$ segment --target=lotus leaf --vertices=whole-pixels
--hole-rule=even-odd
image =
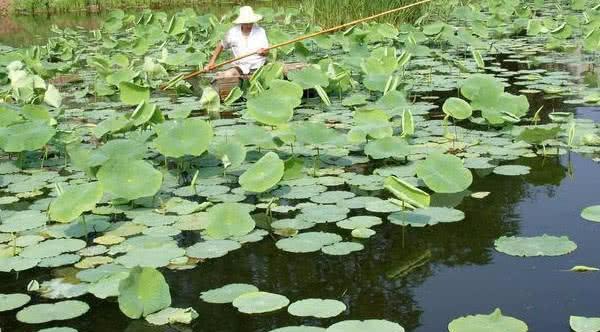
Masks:
[[[326,74],[322,71],[316,66],[309,66],[305,68],[300,70],[292,71],[288,74],[288,78],[293,82],[298,84],[304,89],[310,89],[316,86],[320,86],[326,88],[329,84],[329,80]]]
[[[36,332],[78,332],[77,330],[69,327],[52,327],[54,328],[50,328],[42,329]]]
[[[100,160],[99,164],[93,163],[89,166],[97,166],[107,160],[140,160],[144,158],[147,151],[147,149],[145,145],[139,142],[129,139],[112,139],[97,150],[101,153],[97,155],[92,155],[91,158],[96,158]]]
[[[362,321],[358,320],[346,320],[334,324],[327,328],[325,332],[362,332],[366,331],[389,332],[403,332],[405,331],[403,327],[396,323],[385,320],[366,320]]]
[[[545,235],[534,237],[501,237],[495,241],[495,248],[499,251],[510,255],[526,257],[539,256],[558,256],[567,254],[575,250],[577,246],[574,242],[570,241],[568,237],[564,236],[559,237],[543,234]]]
[[[7,127],[0,127],[0,148],[6,152],[13,152],[34,151],[39,149],[46,145],[51,138],[55,135],[56,131],[53,127],[42,121],[28,121],[26,122],[13,124]]]
[[[45,225],[47,220],[48,220],[46,215],[38,211],[28,210],[19,211],[9,216],[2,218],[2,222],[0,225],[0,232],[7,232],[14,233],[32,229],[40,227]]]
[[[128,105],[138,105],[142,102],[147,102],[150,98],[150,89],[145,87],[140,86],[133,83],[127,82],[119,82],[120,97],[122,102]]]
[[[84,212],[92,210],[101,199],[103,194],[103,189],[99,182],[92,182],[92,183],[68,186],[59,197],[50,205],[49,214],[52,219],[64,223],[68,223],[79,217]]]
[[[516,176],[529,174],[530,170],[530,166],[514,165],[501,165],[503,166],[498,166],[494,168],[493,172],[496,174],[508,176]]]
[[[364,248],[363,244],[352,242],[339,242],[331,245],[325,246],[321,249],[324,254],[339,256],[343,255],[347,255],[353,252],[363,250]]]
[[[587,220],[596,222],[600,222],[600,205],[593,205],[595,206],[590,206],[586,208],[581,211],[581,217]]]
[[[149,315],[170,306],[171,302],[171,297],[168,284],[166,282],[164,277],[160,272],[153,268],[143,268],[137,267],[132,269],[128,277],[121,281],[119,288],[119,295],[118,299],[119,307],[124,314],[130,318],[135,319]]]
[[[384,188],[389,191],[393,194],[399,199],[411,205],[421,208],[426,207],[430,205],[430,195],[401,179],[393,176],[386,178],[384,184]]]
[[[184,324],[190,324],[192,320],[193,320],[199,316],[197,312],[192,308],[188,308],[184,309],[180,308],[173,308],[169,307],[157,312],[146,316],[146,321],[153,325],[158,325],[177,324],[175,323]]]
[[[136,266],[147,267],[153,267],[155,268],[167,266],[170,262],[172,260],[185,255],[185,250],[180,248],[172,248],[161,247],[157,248],[136,248],[117,258],[115,262],[120,264],[128,268],[132,268]]]
[[[471,185],[473,179],[470,171],[464,167],[463,162],[455,156],[437,153],[435,153],[428,156],[426,160],[419,163],[416,168],[417,174],[425,183],[432,190],[439,193],[454,193],[463,191]]]
[[[112,194],[117,197],[129,200],[133,200],[139,198],[152,196],[156,194],[160,188],[163,178],[162,173],[156,170],[147,162],[140,160],[131,161],[118,160],[105,163],[98,171],[97,177],[106,193]]]
[[[222,304],[227,303],[232,303],[236,298],[245,293],[258,292],[259,290],[256,286],[247,284],[230,284],[219,288],[210,290],[208,291],[202,292],[200,298],[204,301],[210,303]]]
[[[233,302],[233,306],[237,308],[240,312],[250,314],[264,313],[278,310],[287,306],[290,301],[284,296],[277,294],[265,292],[251,292],[249,293],[245,293],[236,298]]]
[[[310,200],[316,203],[323,204],[334,204],[347,199],[353,198],[355,195],[354,193],[347,191],[327,191],[311,198]]]
[[[45,258],[41,260],[38,264],[39,267],[56,267],[68,265],[71,265],[78,262],[82,258],[76,254],[61,254],[61,255]]]
[[[302,87],[295,83],[279,80],[272,81],[269,89],[254,97],[250,98],[247,102],[248,113],[250,117],[259,122],[268,125],[277,126],[287,123],[293,117],[293,109],[300,105],[303,92]]]
[[[203,242],[197,243],[192,246],[187,248],[186,251],[187,256],[197,258],[203,259],[216,258],[224,256],[229,252],[241,248],[240,242],[229,240],[210,240]]]
[[[78,239],[50,239],[28,247],[23,250],[20,255],[25,258],[36,258],[38,259],[50,257],[57,256],[64,253],[77,251],[85,247],[86,247],[86,242]]]
[[[0,257],[0,272],[24,271],[32,268],[36,266],[41,260],[34,258],[27,258],[19,256],[15,256],[13,257]]]
[[[206,229],[206,233],[211,237],[217,239],[224,239],[229,237],[246,235],[254,229],[255,223],[250,215],[248,210],[244,205],[237,203],[224,203],[215,206],[208,211],[208,223]]]
[[[374,159],[397,158],[404,158],[410,153],[409,146],[405,140],[399,137],[385,137],[377,140],[371,141],[366,145],[364,150],[365,154],[369,156]]]
[[[381,218],[374,216],[354,216],[347,219],[337,222],[336,225],[341,228],[353,230],[363,228],[361,229],[369,228],[381,224],[382,222]]]
[[[58,302],[50,304],[40,304],[29,306],[21,310],[17,314],[17,320],[24,323],[31,324],[39,324],[59,320],[67,320],[78,317],[86,313],[91,308],[84,302],[73,300],[66,301]]]
[[[350,142],[362,142],[368,137],[375,139],[379,139],[392,136],[393,132],[393,129],[389,120],[389,116],[384,111],[376,110],[362,110],[354,112],[354,120],[355,126],[348,133]]]
[[[595,272],[600,271],[600,269],[598,268],[582,265],[578,265],[573,267],[568,271],[575,272]]]
[[[315,223],[321,223],[336,222],[341,220],[345,218],[349,212],[349,209],[343,207],[332,205],[313,205],[302,208],[301,213],[297,218],[308,222]]]
[[[336,300],[326,299],[305,299],[293,303],[288,307],[288,311],[291,315],[301,317],[331,318],[337,316],[346,310],[346,305],[342,302]]]
[[[459,120],[463,120],[468,118],[472,115],[472,111],[471,107],[468,103],[461,99],[454,97],[452,97],[447,99],[444,103],[442,108],[444,113],[450,116],[455,119]]]
[[[377,233],[373,230],[368,228],[358,228],[353,230],[352,229],[351,236],[355,238],[367,239],[376,234]]]
[[[53,107],[58,108],[61,106],[62,102],[62,96],[58,89],[53,85],[49,84],[45,92],[44,97],[44,102],[49,105]]]
[[[247,169],[245,173],[240,176],[239,181],[240,184],[243,189],[248,191],[261,193],[266,191],[275,186],[282,178],[284,174],[284,163],[275,152],[269,152],[249,168]]]
[[[596,332],[600,331],[600,318],[591,317],[593,318],[577,316],[570,316],[569,322],[571,329],[575,332]]]
[[[497,309],[489,315],[482,314],[467,316],[455,319],[448,326],[449,332],[528,332],[528,327],[524,322],[512,317],[502,315],[501,309]]]
[[[297,141],[300,142],[311,145],[316,145],[333,144],[338,136],[335,130],[328,128],[325,124],[321,123],[311,122],[302,122],[294,126],[294,129]]]
[[[452,208],[436,207],[428,207],[426,208],[416,209],[413,211],[400,211],[387,216],[391,223],[402,226],[423,227],[429,225],[435,225],[439,223],[449,223],[463,220],[465,216],[463,212]]]
[[[156,126],[157,137],[154,142],[159,152],[168,157],[180,158],[186,155],[199,156],[207,150],[213,137],[213,131],[211,126],[205,121],[198,118],[189,118],[180,120],[168,121]]]
[[[31,300],[31,296],[24,294],[0,294],[0,312],[13,310],[17,308],[21,307],[26,304]]]
[[[300,253],[315,252],[321,250],[322,247],[342,241],[341,236],[332,233],[316,232],[309,232],[305,233],[301,233],[294,237],[290,238],[282,239],[276,242],[276,247],[287,252]]]
[[[209,152],[214,155],[220,160],[221,160],[225,168],[236,168],[242,165],[246,158],[246,149],[242,143],[236,139],[221,138],[213,140],[209,148]]]
[[[270,331],[271,332],[323,332],[327,331],[325,329],[320,327],[304,326],[287,326],[289,327],[284,327],[275,329]]]

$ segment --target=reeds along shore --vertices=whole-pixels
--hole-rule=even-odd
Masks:
[[[196,0],[17,0],[10,1],[4,0],[7,4],[8,11],[12,14],[28,15],[45,14],[52,14],[74,12],[87,12],[91,13],[118,8],[171,8],[196,5],[203,3],[211,3],[216,1]]]

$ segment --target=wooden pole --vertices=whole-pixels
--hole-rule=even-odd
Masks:
[[[435,0],[422,0],[417,2],[387,11],[337,26],[309,34],[284,42],[271,46],[265,50],[267,51],[275,49],[324,34],[332,32],[359,24],[368,21],[387,15],[411,8],[426,3],[434,1]],[[258,50],[220,63],[212,67],[211,70],[200,70],[187,74],[176,79],[175,81],[186,80],[213,70],[240,60],[258,53]],[[168,84],[161,89],[164,90],[172,84]]]

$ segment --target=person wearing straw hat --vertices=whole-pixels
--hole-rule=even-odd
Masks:
[[[235,26],[230,29],[225,35],[224,39],[216,47],[209,62],[205,68],[208,72],[214,68],[216,61],[224,49],[231,50],[234,57],[238,57],[247,54],[258,51],[258,53],[232,63],[234,67],[216,74],[216,79],[227,77],[239,77],[243,74],[250,74],[265,64],[269,45],[268,39],[265,30],[256,24],[262,19],[261,15],[255,13],[251,6],[244,6],[240,8],[239,15],[234,22]]]

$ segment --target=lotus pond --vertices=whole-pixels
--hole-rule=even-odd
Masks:
[[[0,125],[0,326],[3,331],[256,331],[260,332],[443,331],[457,332],[600,331],[598,254],[600,247],[600,88],[598,52],[600,48],[600,6],[595,0],[553,1],[488,0],[457,8],[442,20],[425,16],[414,24],[371,23],[271,52],[271,62],[222,101],[206,77],[193,84],[170,78],[203,65],[235,13],[221,17],[184,10],[172,15],[147,10],[134,15],[113,11],[97,30],[52,27],[52,37],[43,45],[20,48],[2,46]],[[272,44],[320,28],[306,23],[299,11],[262,9]],[[283,62],[309,62],[309,67],[282,76]],[[167,92],[158,87],[170,80]]]

